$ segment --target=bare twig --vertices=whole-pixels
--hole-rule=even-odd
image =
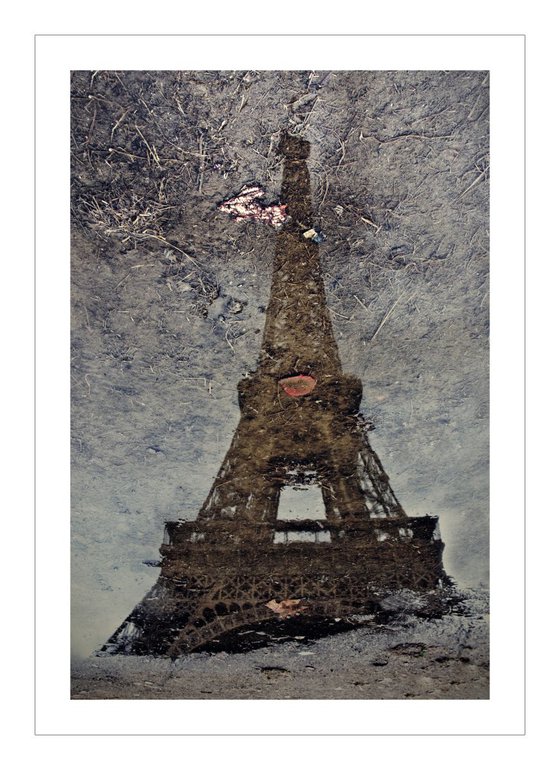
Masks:
[[[370,311],[368,307],[366,307],[364,303],[355,295],[353,295],[354,299],[363,307],[366,312],[370,313]]]
[[[340,167],[344,159],[346,154],[346,150],[345,148],[346,142],[339,139],[338,140],[340,145],[341,155],[341,156],[337,165],[336,170],[337,172]]]
[[[203,139],[202,134],[200,134],[198,144],[199,148],[200,164],[199,168],[198,191],[200,193],[202,193],[203,182],[204,178],[205,159],[204,148],[204,143]]]
[[[374,342],[373,341],[379,333],[394,310],[396,306],[405,292],[403,291],[397,298],[390,308],[384,316],[379,324],[376,329],[372,337],[370,338],[370,342]]]
[[[482,181],[487,177],[488,169],[484,168],[472,183],[460,194],[456,200],[458,200],[465,196],[469,191],[475,187]]]
[[[146,139],[140,128],[135,124],[135,129],[143,141],[147,148],[148,152],[147,157],[149,163],[150,156],[157,166],[161,169],[160,159],[156,150],[155,146],[151,146]]]
[[[342,314],[338,312],[331,307],[330,310],[330,312],[337,316],[342,318],[348,321],[352,321],[352,317],[349,317]]]
[[[111,131],[111,142],[113,139],[114,133],[121,124],[130,111],[130,108],[124,110],[122,114],[113,127]]]
[[[233,346],[228,337],[228,329],[226,329],[225,334],[225,340],[226,342],[235,354],[235,350]]]
[[[362,139],[374,138],[379,144],[383,144],[404,139],[418,139],[422,140],[445,139],[453,138],[454,134],[422,134],[410,131],[411,132],[403,132],[386,138],[382,138],[373,133],[368,136],[362,135]]]
[[[320,204],[319,203],[319,207],[320,209],[323,205],[327,196],[329,189],[329,179],[328,174],[325,174],[325,189]]]

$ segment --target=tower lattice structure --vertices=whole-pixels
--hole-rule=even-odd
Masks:
[[[394,494],[378,456],[371,448],[359,410],[362,393],[361,380],[343,372],[329,314],[321,268],[318,244],[308,237],[313,221],[308,163],[309,142],[284,133],[279,149],[285,160],[280,202],[286,206],[287,221],[277,234],[270,297],[257,369],[237,384],[241,419],[214,483],[195,520],[167,522],[160,578],[101,650],[108,653],[178,655],[187,653],[235,629],[289,616],[336,618],[372,611],[387,593],[403,588],[423,591],[437,589],[444,577],[436,516],[408,517]],[[287,488],[305,490],[311,486],[319,490],[324,509],[320,518],[278,519],[280,494]]]

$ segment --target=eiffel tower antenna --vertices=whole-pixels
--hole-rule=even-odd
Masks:
[[[343,372],[329,314],[320,262],[319,245],[309,234],[314,232],[310,181],[307,162],[311,146],[304,139],[284,133],[278,150],[285,157],[281,197],[288,219],[277,235],[270,296],[261,350],[255,372],[238,383],[240,422],[216,478],[196,520],[167,522],[160,577],[153,588],[102,648],[101,653],[156,654],[177,657],[235,630],[284,617],[331,618],[373,611],[382,596],[397,589],[434,590],[444,577],[441,558],[443,546],[437,535],[437,517],[408,517],[396,497],[380,461],[370,445],[359,409],[362,393],[361,380]],[[314,488],[323,509],[310,518],[279,518],[280,496],[288,490],[304,493]]]

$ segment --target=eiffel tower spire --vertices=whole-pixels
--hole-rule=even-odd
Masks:
[[[309,173],[306,162],[309,151],[309,142],[285,134],[279,147],[285,158],[281,198],[290,219],[277,236],[269,305],[257,371],[239,383],[240,423],[212,489],[199,514],[199,519],[231,518],[273,522],[276,518],[280,491],[293,480],[313,479],[320,485],[327,519],[405,515],[392,490],[379,459],[371,449],[358,415],[362,386],[358,378],[343,374],[325,295],[318,244],[305,237],[313,222]],[[247,538],[258,532],[248,530]]]
[[[306,159],[309,153],[309,142],[285,134],[279,147],[285,158],[281,197],[289,219],[277,236],[270,297],[259,364],[261,371],[273,374],[281,374],[288,371],[313,373],[315,377],[330,377],[343,374],[327,305],[319,255],[319,245],[303,234],[312,230],[313,219],[310,182]]]
[[[320,264],[319,245],[307,236],[314,227],[308,166],[309,142],[284,133],[279,148],[285,159],[281,195],[289,219],[277,235],[269,304],[257,370],[238,384],[241,418],[230,447],[196,520],[167,522],[167,541],[162,547],[162,572],[155,586],[110,639],[101,652],[178,655],[197,648],[231,630],[275,618],[277,606],[292,607],[295,615],[330,617],[371,610],[381,595],[396,588],[434,589],[444,575],[441,562],[442,544],[436,536],[436,517],[408,518],[391,488],[381,462],[369,444],[359,413],[362,390],[360,379],[343,373],[329,314]],[[325,512],[319,519],[285,520],[278,519],[280,494],[288,487],[306,490],[310,485],[319,489]],[[291,534],[301,536],[290,543]]]

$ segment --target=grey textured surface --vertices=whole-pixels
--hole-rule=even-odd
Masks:
[[[488,80],[485,72],[373,72],[99,73],[73,75],[73,223],[72,316],[73,440],[72,547],[73,653],[81,659],[100,646],[152,585],[157,571],[142,562],[157,559],[165,520],[196,517],[237,425],[236,382],[255,365],[261,340],[273,252],[273,231],[261,223],[235,223],[216,208],[250,182],[262,185],[270,202],[277,199],[282,172],[274,147],[283,128],[301,134],[313,144],[310,165],[317,224],[327,236],[322,255],[327,295],[344,369],[363,379],[362,412],[376,427],[369,437],[391,478],[393,488],[408,514],[440,516],[446,568],[462,588],[488,585]]]

